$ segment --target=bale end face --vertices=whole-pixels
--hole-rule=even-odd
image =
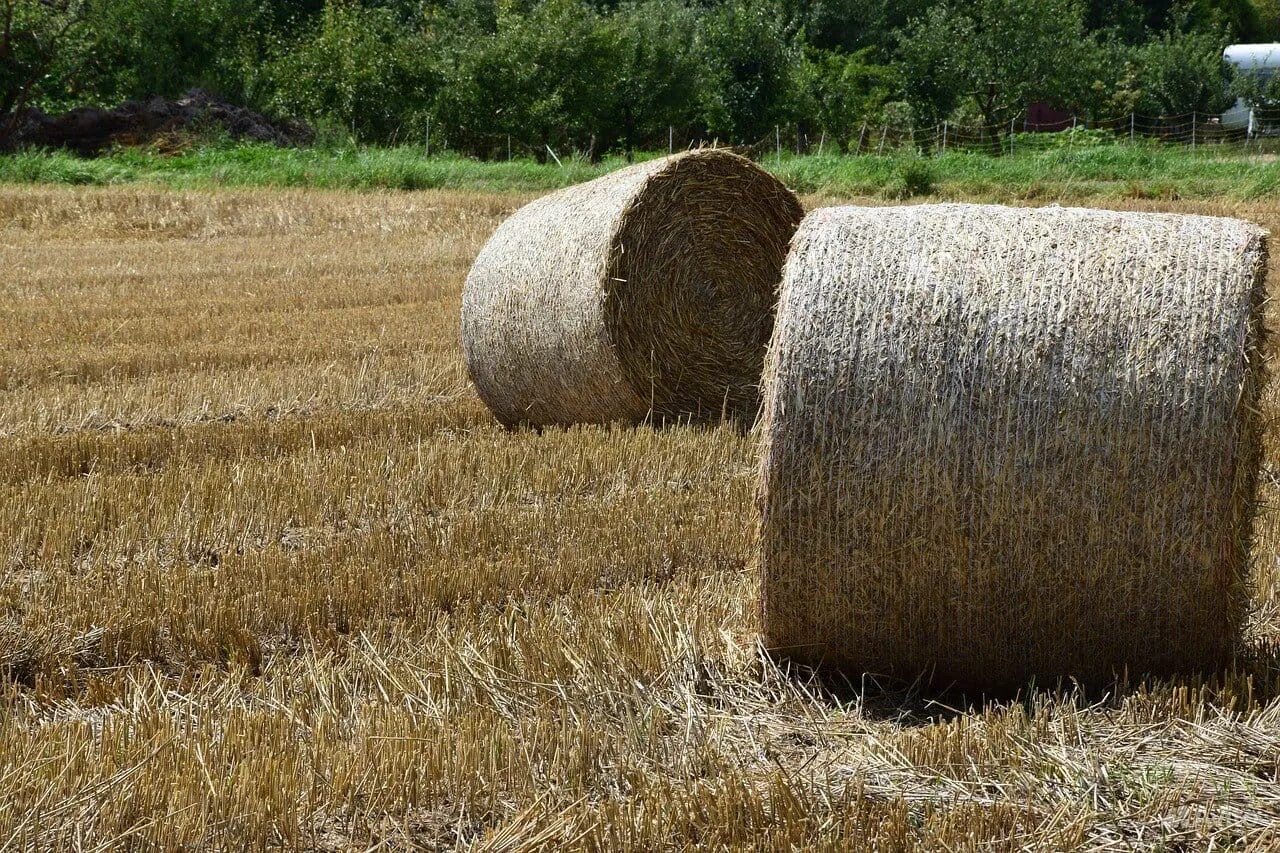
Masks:
[[[637,165],[532,202],[505,222],[477,258],[464,289],[462,333],[469,373],[481,397],[503,423],[540,425],[660,419],[754,418],[759,404],[759,379],[787,245],[803,213],[794,194],[746,159],[721,150],[691,152]]]

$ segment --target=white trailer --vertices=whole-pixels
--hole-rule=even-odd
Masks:
[[[1264,85],[1280,68],[1280,43],[1268,43],[1266,44],[1246,44],[1230,45],[1224,50],[1223,59],[1235,67],[1238,74],[1246,74],[1257,77]],[[1254,119],[1254,106],[1239,97],[1235,104],[1221,115],[1221,123],[1224,128],[1239,130],[1246,130],[1251,136],[1259,129]]]

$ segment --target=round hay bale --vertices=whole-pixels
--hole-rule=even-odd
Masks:
[[[1246,577],[1259,461],[1265,233],[1249,223],[1223,218],[1051,208],[1033,210],[971,205],[816,210],[799,227],[785,268],[776,327],[764,373],[761,559],[763,634],[770,649],[803,662],[969,689],[1006,689],[1036,679],[1105,683],[1115,675],[1201,671],[1224,664],[1234,649],[1247,604]]]
[[[640,164],[538,199],[519,210],[499,227],[475,261],[464,287],[461,334],[468,371],[481,398],[504,424],[544,425],[677,418],[702,419],[726,415],[753,419],[759,408],[759,381],[787,245],[804,212],[793,193],[748,160],[723,150],[699,150]]]

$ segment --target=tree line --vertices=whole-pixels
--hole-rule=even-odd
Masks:
[[[606,152],[665,145],[670,127],[686,139],[752,144],[771,137],[777,125],[795,126],[843,151],[867,122],[926,127],[946,120],[956,127],[1005,127],[1032,102],[1045,102],[1088,119],[1134,112],[1150,115],[1221,112],[1248,85],[1257,100],[1271,97],[1256,81],[1235,81],[1220,56],[1224,44],[1280,39],[1280,0],[618,0],[0,0],[0,122],[31,105],[51,111],[206,88],[232,101],[273,113],[304,118],[325,131],[373,144],[424,143],[430,133],[451,148],[483,157],[503,157],[508,150]]]

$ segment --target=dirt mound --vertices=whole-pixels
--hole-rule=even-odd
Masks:
[[[147,144],[166,137],[195,133],[225,133],[234,139],[268,143],[284,147],[307,144],[314,138],[314,131],[307,124],[298,121],[273,119],[243,107],[228,103],[200,89],[194,89],[179,99],[156,97],[139,101],[128,101],[112,109],[85,107],[74,109],[61,115],[51,116],[36,108],[30,108],[19,115],[8,138],[0,137],[0,150],[27,146],[69,149],[85,156],[96,156],[111,146]]]

